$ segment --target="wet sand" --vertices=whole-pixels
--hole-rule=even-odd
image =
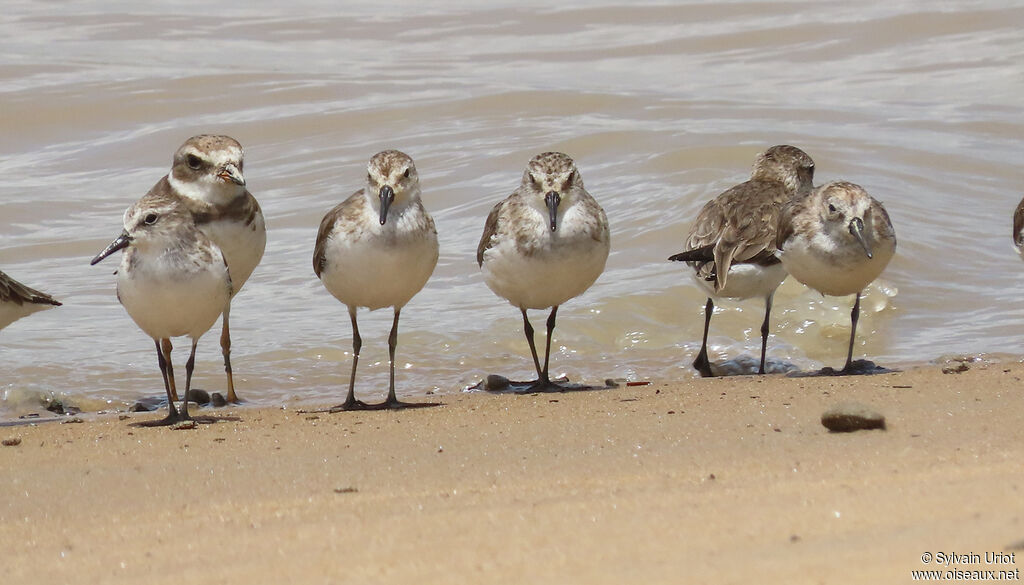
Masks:
[[[1024,364],[975,365],[960,374],[943,374],[938,366],[869,377],[791,379],[777,376],[685,381],[602,391],[528,396],[469,394],[442,396],[444,407],[396,412],[309,414],[268,408],[206,411],[239,419],[186,430],[138,428],[129,425],[156,415],[84,416],[86,422],[0,428],[1,439],[21,439],[20,445],[0,447],[0,543],[7,582],[262,583],[394,582],[445,583],[654,583],[705,582],[872,583],[909,581],[924,552],[980,553],[1003,550],[1024,539],[1020,507],[1024,453]],[[889,430],[834,434],[820,425],[820,413],[839,400],[858,400],[886,414]],[[1005,568],[959,565],[965,569]]]

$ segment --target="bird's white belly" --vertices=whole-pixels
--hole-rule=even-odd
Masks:
[[[875,246],[873,258],[869,258],[859,250],[843,254],[822,252],[811,240],[796,238],[786,243],[785,248],[780,257],[785,268],[798,281],[824,294],[836,296],[844,296],[858,293],[879,276],[886,266],[894,253],[894,246],[885,242]]]
[[[781,263],[768,266],[748,264],[735,264],[731,266],[728,275],[726,287],[719,291],[715,291],[715,283],[699,277],[695,271],[692,274],[694,280],[705,292],[710,297],[740,299],[768,297],[778,287],[787,276],[786,268]]]
[[[320,276],[324,285],[331,294],[344,304],[356,307],[365,307],[373,310],[389,306],[401,308],[425,285],[435,268],[438,257],[438,245],[436,236],[431,233],[429,238],[398,240],[388,244],[372,239],[364,239],[353,242],[342,238],[331,238],[325,251],[327,262]]]
[[[230,300],[227,283],[227,269],[222,265],[206,270],[185,274],[171,270],[154,270],[144,265],[136,266],[130,273],[123,264],[118,272],[117,290],[120,301],[137,325],[149,336],[158,339],[187,335],[196,340],[213,325]]]
[[[506,239],[484,252],[482,271],[487,286],[496,294],[506,299],[514,306],[529,309],[543,309],[559,305],[585,292],[603,272],[609,251],[607,242],[588,241],[571,246],[567,245],[525,256],[517,251],[514,240]]]

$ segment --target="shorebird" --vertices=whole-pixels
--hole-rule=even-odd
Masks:
[[[91,261],[92,266],[119,250],[123,250],[117,274],[117,297],[136,324],[154,340],[160,368],[168,398],[168,416],[164,419],[147,423],[146,426],[167,425],[189,419],[187,404],[198,340],[216,321],[230,301],[233,289],[228,267],[220,248],[197,227],[191,215],[176,199],[152,193],[144,197],[125,212],[123,232]],[[192,341],[191,353],[186,364],[186,396],[180,411],[176,410],[169,380],[170,365],[161,346],[161,340],[188,335]]]
[[[0,330],[17,320],[31,314],[58,306],[62,304],[49,295],[21,284],[0,270]]]
[[[239,142],[229,136],[199,135],[187,139],[174,155],[171,171],[150,190],[149,194],[173,199],[182,203],[191,214],[197,227],[220,248],[227,262],[234,286],[232,296],[240,290],[262,258],[266,242],[266,230],[264,218],[258,202],[247,189],[243,173],[243,149]],[[220,339],[227,381],[227,402],[239,403],[235,389],[230,358],[231,344],[229,321],[230,303],[224,309]],[[171,342],[167,339],[161,342],[166,361],[170,362]],[[177,396],[172,373],[170,380],[172,395]]]
[[[761,329],[762,345],[758,374],[764,374],[770,314],[775,291],[787,274],[776,255],[776,234],[779,212],[783,204],[795,195],[807,195],[813,188],[814,161],[804,152],[794,146],[775,145],[757,156],[750,179],[727,190],[708,202],[698,215],[688,235],[684,252],[668,257],[672,261],[684,261],[692,268],[695,281],[708,295],[705,307],[705,322],[701,349],[692,365],[704,377],[713,376],[707,350],[708,333],[716,298],[748,299],[756,297],[765,299],[765,314]]]
[[[1022,199],[1015,211],[1013,219],[1013,240],[1016,248],[1022,259],[1024,259],[1024,199]]]
[[[884,207],[861,187],[853,183],[836,181],[818,187],[808,196],[794,198],[782,207],[776,245],[784,268],[798,281],[824,294],[835,296],[856,295],[851,315],[851,332],[847,360],[842,372],[851,373],[852,356],[859,313],[861,291],[881,274],[895,253],[896,240],[892,224]]]
[[[570,156],[555,151],[536,155],[528,164],[519,187],[508,197],[496,205],[488,216],[477,252],[477,260],[488,288],[521,311],[525,333],[538,377],[527,391],[561,391],[563,387],[551,381],[549,375],[550,346],[559,306],[586,291],[603,272],[610,248],[610,230],[604,210],[585,189],[579,172]],[[534,339],[534,330],[527,315],[527,309],[548,309],[547,334],[543,367],[539,361]]]
[[[426,405],[400,402],[396,396],[394,371],[399,319],[402,308],[422,289],[436,267],[439,249],[434,221],[422,204],[418,173],[410,156],[396,150],[385,150],[374,155],[368,163],[366,185],[327,213],[320,224],[312,260],[314,272],[329,292],[348,307],[353,334],[353,359],[346,401],[330,410],[381,409]],[[360,306],[372,310],[392,306],[394,313],[393,324],[388,338],[390,375],[388,396],[382,404],[370,405],[355,399],[354,384],[362,342],[357,325],[357,310]]]

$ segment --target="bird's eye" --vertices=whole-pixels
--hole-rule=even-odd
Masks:
[[[828,209],[830,213],[834,213],[837,211],[836,207],[832,204],[831,203],[828,205]]]
[[[408,168],[406,168],[403,175],[405,179],[410,177],[410,169]]]
[[[187,164],[190,168],[194,170],[198,170],[201,166],[202,161],[199,157],[193,154],[188,154],[186,160]]]
[[[158,219],[158,215],[154,213],[149,213],[144,219],[144,223],[147,225],[154,225]]]

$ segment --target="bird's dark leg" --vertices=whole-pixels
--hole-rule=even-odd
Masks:
[[[545,348],[545,356],[543,369],[540,380],[543,384],[547,385],[551,384],[549,376],[549,368],[550,350],[558,307],[557,305],[552,308],[546,323],[547,333]]]
[[[237,404],[240,402],[236,394],[234,385],[232,368],[230,360],[231,346],[229,324],[230,302],[224,309],[222,317],[222,332],[220,340],[227,381],[227,402]]]
[[[397,342],[398,326],[401,308],[395,306],[393,324],[388,338],[389,348],[389,364],[390,368],[389,377],[389,389],[388,396],[383,405],[386,408],[394,408],[403,405],[397,399],[395,389],[395,357]]]
[[[848,351],[848,356],[843,371],[846,372],[850,371],[852,363],[852,356],[856,333],[857,324],[859,319],[860,293],[858,292],[855,296],[855,302],[851,314],[851,322],[852,326]]]
[[[764,375],[765,371],[766,351],[769,332],[769,327],[770,313],[773,302],[774,290],[766,298],[765,316],[761,327],[762,343],[760,364],[758,373]]]
[[[189,359],[186,363],[186,378],[185,399],[183,403],[179,420],[186,420],[190,419],[188,412],[188,397],[191,386],[191,381],[194,369],[195,360],[195,356],[198,340],[193,338]]]
[[[166,364],[166,374],[165,387],[169,388],[170,396],[173,401],[177,401],[178,398],[171,359],[172,345],[170,338],[163,338],[158,345],[158,352],[162,352],[161,355]]]
[[[525,308],[521,308],[524,324],[524,329],[538,376],[538,382],[542,376],[542,372],[535,345],[534,334],[534,330],[528,318],[527,313]]]
[[[698,354],[693,363],[693,367],[699,372],[702,377],[711,377],[714,375],[710,368],[710,363],[708,358],[707,343],[709,328],[714,308],[713,300],[709,296],[705,308],[705,323],[701,350]]]
[[[349,388],[345,402],[330,409],[333,412],[348,410],[355,410],[366,409],[368,405],[355,399],[354,387],[357,369],[362,343],[358,328],[356,312],[357,308],[354,306],[349,306],[349,312],[353,335],[353,361],[350,376]]]
[[[179,414],[175,406],[176,397],[172,395],[172,388],[169,382],[169,373],[170,365],[168,359],[166,358],[162,349],[160,340],[155,340],[156,348],[158,356],[158,362],[165,386],[165,390],[168,398],[168,416],[162,421],[158,421],[167,424],[171,424],[179,420]],[[166,342],[169,349],[170,344],[168,339],[162,340]]]

